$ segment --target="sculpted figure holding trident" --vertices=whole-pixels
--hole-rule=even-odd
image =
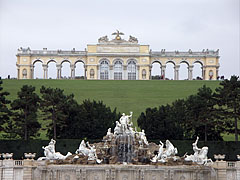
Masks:
[[[130,118],[132,118],[132,114],[134,113],[130,112],[130,115],[125,115],[125,113],[122,114],[122,116],[119,121],[120,121],[121,126],[124,133],[128,128],[128,124],[130,126],[132,126],[132,122],[131,122]]]

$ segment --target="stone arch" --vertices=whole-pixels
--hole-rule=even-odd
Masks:
[[[185,60],[181,60],[183,61],[180,61],[179,66],[179,80],[185,80],[189,79],[189,62]]]
[[[79,60],[75,61],[73,65],[71,65],[72,77],[72,78],[76,79],[74,78],[79,79],[85,79],[86,71],[85,65],[85,61],[81,59],[77,59]]]
[[[200,60],[195,60],[193,63],[193,79],[199,79],[197,80],[204,79],[204,70],[203,72],[204,63]]]
[[[112,62],[113,66],[116,62],[116,61],[120,61],[123,65],[124,63],[123,59],[119,58],[115,58]]]
[[[70,79],[72,77],[71,66],[72,64],[70,60],[66,59],[65,59],[60,62],[61,67],[60,65],[61,69],[61,78],[66,79]],[[68,62],[69,64],[69,65],[67,64]]]
[[[151,64],[151,71],[150,75],[151,73],[151,78],[156,79],[163,79],[163,73],[162,69],[163,70],[162,66],[162,62],[160,60],[156,60],[156,59],[152,61]]]
[[[57,64],[57,61],[53,59],[49,59],[51,60],[48,60],[46,64],[48,65],[49,63],[53,62]]]
[[[34,79],[43,78],[43,72],[44,74],[43,65],[43,61],[40,59],[36,59],[33,61],[32,74],[32,79],[36,78]]]
[[[133,58],[129,58],[126,62],[127,66],[129,63],[129,62],[134,61],[136,64],[136,66],[138,62],[137,59]]]
[[[51,79],[57,79],[58,78],[57,75],[57,70],[58,72],[57,68],[57,64],[56,60],[52,59],[51,59],[47,61],[47,70],[48,78]]]
[[[168,60],[166,63],[165,78],[171,80],[175,79],[175,69],[174,71],[176,64],[177,63],[172,60]]]
[[[40,59],[36,59],[32,61],[32,65],[33,65],[38,62],[41,62],[43,65],[43,61]]]
[[[111,64],[109,59],[107,58],[100,58],[102,59],[98,59],[100,60],[98,61],[100,65],[102,61],[107,61],[109,65]]]

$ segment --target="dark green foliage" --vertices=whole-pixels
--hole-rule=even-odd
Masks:
[[[223,139],[221,133],[225,132],[227,128],[231,125],[221,117],[221,113],[217,107],[216,109],[216,102],[213,96],[212,90],[204,85],[202,88],[199,88],[197,94],[189,96],[186,100],[177,100],[170,105],[160,106],[159,109],[155,108],[146,108],[146,114],[142,113],[138,119],[138,125],[143,129],[145,129],[147,137],[151,139],[173,139],[177,140],[186,139],[195,139],[197,135],[203,140],[218,140],[222,141]]]
[[[193,131],[193,135],[192,139],[198,136],[203,140],[207,141],[208,140],[223,140],[221,136],[221,132],[224,132],[224,123],[217,113],[219,113],[217,109],[215,108],[216,104],[216,102],[213,97],[213,93],[212,90],[204,85],[202,88],[199,88],[197,93],[198,94],[189,96],[186,101],[186,128],[189,130]]]
[[[144,129],[146,133],[147,138],[150,139],[183,139],[183,130],[179,124],[177,118],[172,118],[175,116],[172,112],[171,106],[167,105],[165,106],[160,106],[159,109],[155,108],[147,108],[145,113],[141,113],[141,114],[137,121],[140,128]]]
[[[221,87],[217,88],[216,89],[215,97],[217,101],[219,107],[221,107],[222,113],[223,113],[225,118],[228,119],[234,119],[234,125],[235,141],[238,141],[238,122],[240,118],[240,82],[239,77],[235,76],[231,76],[230,80],[226,79],[220,83]]]
[[[18,98],[14,100],[11,104],[11,107],[14,112],[11,120],[9,120],[5,129],[5,132],[8,132],[7,136],[12,137],[19,137],[25,140],[29,140],[32,137],[36,137],[37,133],[41,126],[37,120],[37,113],[39,106],[39,101],[40,101],[39,97],[35,92],[35,87],[26,85],[24,85],[18,93]]]
[[[112,128],[112,130],[115,126],[115,121],[116,121],[120,118],[120,114],[116,114],[116,109],[114,109],[112,113],[110,107],[106,107],[106,105],[101,101],[98,102],[94,101],[86,100],[80,105],[78,105],[73,103],[69,109],[69,115],[70,115],[68,119],[66,119],[66,126],[61,130],[61,134],[60,137],[63,138],[74,138],[101,139],[106,133],[108,128]]]
[[[2,92],[3,88],[1,86],[3,82],[2,81],[0,76],[0,132],[3,129],[2,126],[5,122],[9,120],[9,115],[10,117],[11,112],[8,107],[7,105],[11,102],[10,101],[6,99],[6,95],[7,96],[10,94],[7,92]]]
[[[64,90],[58,88],[52,89],[54,88],[47,88],[43,86],[42,86],[40,90],[41,95],[42,93],[41,109],[45,115],[47,120],[50,119],[52,121],[48,128],[48,137],[52,137],[56,139],[60,137],[61,132],[57,132],[57,130],[59,130],[63,129],[66,124],[65,122],[69,115],[70,114],[69,109],[71,109],[74,104],[76,104],[73,94],[69,95],[67,95],[63,94]]]

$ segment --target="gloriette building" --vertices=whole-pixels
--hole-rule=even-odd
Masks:
[[[161,70],[161,75],[164,80],[165,76],[166,64],[171,62],[174,66],[174,79],[179,80],[179,69],[181,63],[186,63],[188,68],[188,79],[193,80],[193,68],[195,63],[200,63],[202,68],[202,78],[205,80],[214,80],[218,77],[219,61],[219,51],[210,50],[194,51],[190,50],[186,52],[172,51],[165,51],[165,49],[158,51],[154,51],[150,50],[149,45],[142,45],[138,44],[138,39],[132,36],[131,35],[127,41],[121,38],[122,33],[118,31],[111,35],[115,35],[115,39],[109,40],[107,36],[104,36],[98,39],[98,44],[88,45],[85,51],[77,51],[73,48],[71,51],[59,50],[52,51],[45,48],[42,50],[32,50],[29,48],[22,48],[18,49],[17,58],[17,63],[18,79],[34,79],[34,66],[36,62],[41,62],[43,70],[43,78],[48,79],[48,64],[55,61],[57,69],[57,79],[62,79],[61,71],[63,62],[69,62],[71,69],[71,78],[75,80],[75,73],[76,63],[80,62],[84,63],[84,75],[85,79],[114,80],[147,80],[151,79],[152,64],[156,62],[160,64]]]

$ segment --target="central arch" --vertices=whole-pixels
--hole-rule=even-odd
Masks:
[[[123,70],[123,63],[121,59],[117,59],[113,62],[114,64],[114,68],[113,66],[114,74],[114,80],[122,80]]]
[[[156,60],[157,61],[153,61],[152,63],[151,74],[152,77],[150,78],[155,79],[163,79],[162,72],[162,66],[161,62]]]
[[[128,79],[129,80],[136,80],[137,69],[136,66],[136,61],[134,59],[130,59],[127,64]]]

